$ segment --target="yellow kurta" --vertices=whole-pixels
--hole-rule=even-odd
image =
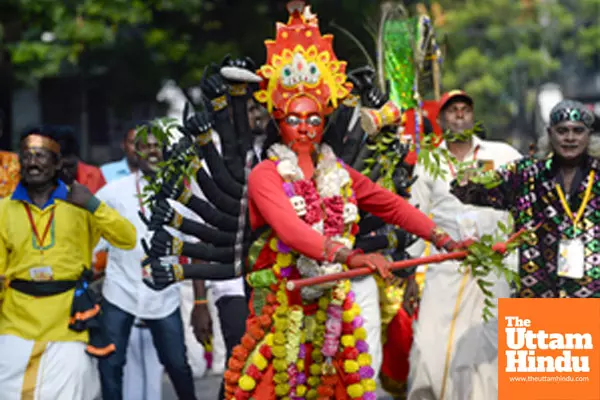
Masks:
[[[67,187],[61,182],[50,200],[42,210],[33,204],[29,204],[40,238],[42,235],[54,209],[55,215],[41,250],[31,227],[24,203],[30,201],[23,187],[19,185],[12,197],[0,200],[0,275],[4,275],[8,281],[15,279],[31,280],[31,269],[42,267],[51,267],[53,280],[78,280],[85,268],[90,268],[92,252],[100,237],[103,237],[114,246],[123,249],[132,249],[136,242],[136,232],[133,225],[104,203],[100,204],[93,213],[66,202]],[[0,334],[15,335],[25,339],[40,341],[88,341],[87,332],[75,332],[68,328],[74,289],[57,295],[44,297],[33,297],[10,288],[6,288],[0,311]]]

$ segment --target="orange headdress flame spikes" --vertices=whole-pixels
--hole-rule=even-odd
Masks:
[[[305,1],[291,1],[287,6],[290,17],[287,24],[277,23],[275,40],[269,40],[265,41],[267,52],[267,63],[256,73],[264,79],[261,85],[261,89],[255,93],[255,98],[260,102],[265,104],[268,110],[277,119],[281,118],[286,115],[288,106],[295,97],[302,95],[312,98],[320,105],[323,116],[331,113],[350,92],[352,84],[346,81],[346,62],[338,61],[332,47],[333,36],[329,34],[322,36],[319,30],[317,17],[310,12],[310,7],[305,5]]]

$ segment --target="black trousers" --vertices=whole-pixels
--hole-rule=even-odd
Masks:
[[[233,349],[236,345],[240,344],[242,337],[245,333],[246,326],[246,322],[248,315],[248,303],[246,297],[242,296],[223,296],[215,303],[218,311],[222,334],[224,339],[227,361],[231,357]],[[224,380],[221,385],[219,396],[220,400],[224,399]]]
[[[154,344],[160,361],[165,368],[170,379],[180,400],[195,400],[196,398],[192,372],[187,360],[182,320],[179,308],[170,315],[164,318],[155,320],[143,320],[151,332]],[[122,386],[123,370],[126,360],[126,351],[130,335],[131,329],[134,324],[135,317],[105,300],[102,306],[104,321],[108,335],[116,347],[116,351],[109,356],[99,359],[99,367],[103,400],[123,400]]]

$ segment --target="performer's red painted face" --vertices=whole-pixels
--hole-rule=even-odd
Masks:
[[[312,152],[314,148],[315,144],[319,144],[322,140],[324,128],[324,119],[316,102],[310,98],[305,96],[300,96],[291,101],[288,108],[288,113],[284,118],[280,120],[279,126],[283,142],[289,147],[296,152]]]

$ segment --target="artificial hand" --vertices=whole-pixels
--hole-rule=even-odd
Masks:
[[[187,205],[192,196],[191,190],[184,185],[183,181],[177,177],[173,177],[173,178],[163,183],[160,194],[165,198],[173,199],[184,205]]]
[[[213,125],[213,119],[211,114],[205,111],[195,113],[191,113],[190,109],[188,104],[186,103],[183,116],[183,126],[178,128],[184,135],[192,138],[196,138],[201,135],[208,133],[212,129]]]
[[[182,215],[175,211],[168,201],[161,199],[154,203],[151,208],[151,217],[149,220],[143,213],[139,212],[139,216],[146,225],[149,231],[155,231],[159,230],[164,226],[170,226],[176,229],[180,227],[183,220]]]
[[[200,81],[200,87],[204,95],[211,101],[226,95],[228,88],[224,81],[223,77],[218,73],[218,65],[212,63],[204,69],[203,75]]]
[[[221,67],[231,67],[244,69],[253,72],[257,70],[255,62],[249,57],[236,58],[232,58],[228,55],[224,57],[221,63]]]
[[[377,109],[381,108],[389,99],[387,93],[380,90],[375,83],[376,75],[374,70],[368,66],[358,68],[348,73],[348,78],[352,83],[358,92],[360,96],[362,106],[365,107]],[[389,85],[389,81],[385,84]]]
[[[142,270],[143,282],[153,290],[162,290],[174,283],[184,280],[183,267],[179,264],[169,264],[153,258],[147,258],[142,264]]]
[[[157,258],[174,255],[181,255],[183,245],[183,241],[177,238],[175,238],[165,230],[161,228],[154,233],[150,241],[150,247],[143,238],[141,242],[144,250],[147,255],[152,258]]]

